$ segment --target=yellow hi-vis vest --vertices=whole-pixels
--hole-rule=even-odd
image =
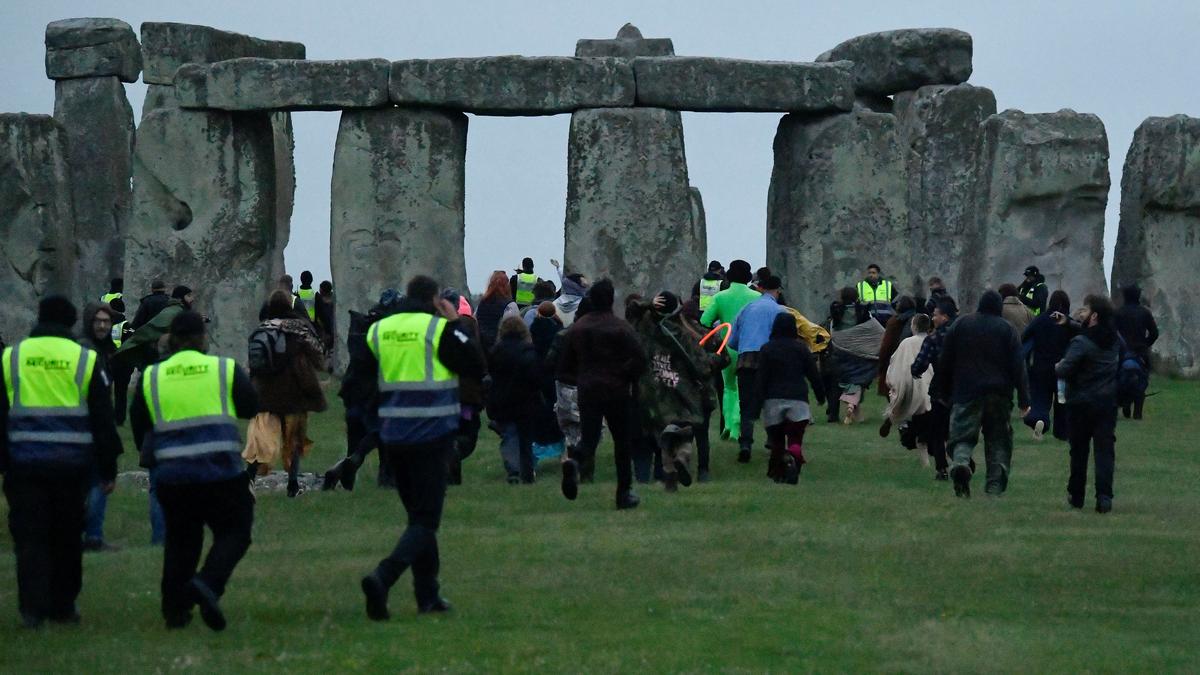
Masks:
[[[893,285],[889,280],[881,278],[877,286],[873,287],[865,280],[860,281],[857,286],[857,290],[860,304],[864,305],[873,316],[894,314],[891,304],[893,297]]]
[[[65,338],[44,336],[28,338],[3,351],[3,365],[5,389],[10,407],[7,432],[10,460],[13,467],[32,466],[44,468],[83,469],[91,465],[93,444],[87,399],[97,359],[97,353]]]
[[[439,361],[437,353],[447,323],[445,319],[427,314],[406,312],[389,316],[373,324],[368,331],[367,340],[369,347],[378,360],[380,400],[378,413],[380,420],[380,440],[387,444],[414,444],[436,440],[458,430],[460,412],[457,377]]]
[[[123,293],[108,293],[101,296],[100,299],[101,302],[107,304],[111,304],[112,301],[123,297]]]
[[[123,333],[126,322],[122,321],[113,325],[110,331],[110,336],[116,347],[119,348],[122,343]]]
[[[315,321],[316,316],[315,307],[316,290],[310,288],[306,289],[302,287],[298,290],[296,294],[305,304],[305,308],[310,321]]]
[[[515,300],[520,305],[530,305],[534,299],[534,288],[538,278],[536,274],[532,273],[517,273],[517,288]]]
[[[1040,287],[1044,287],[1045,283],[1038,283],[1026,290],[1022,295],[1031,302],[1034,300],[1036,290]],[[1041,315],[1041,309],[1037,307],[1026,305],[1026,306],[1034,317]]]
[[[712,303],[714,298],[721,289],[722,281],[719,279],[710,280],[702,278],[699,282],[699,304],[701,311],[706,310]]]
[[[149,367],[142,377],[141,386],[153,426],[144,443],[155,459],[158,481],[169,484],[213,482],[235,478],[244,470],[240,454],[241,446],[232,396],[236,365],[232,359],[209,356],[194,350],[183,350],[160,363]]]

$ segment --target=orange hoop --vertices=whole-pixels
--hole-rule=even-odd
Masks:
[[[702,346],[719,331],[723,329],[728,329],[719,348],[716,353],[721,354],[726,348],[732,334],[732,325],[727,322],[717,325],[702,338],[699,343]]]

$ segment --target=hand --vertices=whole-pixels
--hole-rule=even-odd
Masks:
[[[1055,311],[1050,314],[1051,319],[1055,321],[1059,325],[1065,325],[1067,322],[1067,316],[1061,312]]]
[[[101,489],[104,495],[111,495],[115,488],[115,481],[109,481],[101,484]]]
[[[555,269],[559,269],[561,267],[560,262],[556,259],[551,258],[550,263]]]
[[[449,301],[440,297],[435,300],[435,307],[440,315],[449,321],[458,321],[459,315],[456,309]]]
[[[1019,411],[1022,417],[1028,416],[1031,411],[1031,406],[1026,406],[1019,409]]]
[[[664,309],[666,304],[666,298],[661,294],[656,296],[653,300],[653,305],[654,309],[660,311]]]

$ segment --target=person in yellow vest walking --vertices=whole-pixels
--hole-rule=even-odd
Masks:
[[[135,391],[129,420],[139,449],[141,465],[156,472],[157,494],[165,519],[166,530],[161,587],[161,609],[168,629],[181,628],[191,623],[193,606],[199,606],[202,620],[214,631],[224,630],[227,622],[219,604],[231,574],[250,546],[254,502],[240,455],[242,446],[236,419],[250,419],[257,413],[257,396],[248,374],[231,359],[208,355],[204,317],[188,309],[171,320],[168,336],[168,358],[146,368]],[[205,525],[212,531],[213,541],[201,570],[197,571],[204,540]]]
[[[440,561],[436,534],[440,524],[447,482],[448,460],[453,452],[461,415],[458,396],[458,377],[483,377],[484,365],[480,349],[458,324],[457,310],[440,296],[437,282],[426,276],[415,276],[407,285],[405,298],[398,313],[383,318],[370,326],[366,339],[379,382],[380,452],[389,455],[397,489],[407,512],[407,526],[393,551],[361,580],[368,618],[379,622],[390,618],[387,602],[388,592],[407,568],[411,568],[418,613],[447,612],[451,605],[441,597],[438,576]]]
[[[543,280],[534,273],[534,264],[531,258],[527,257],[522,260],[521,265],[510,278],[510,290],[519,310],[523,311],[534,304],[535,298],[534,287]]]
[[[692,291],[692,298],[696,299],[698,305],[701,312],[705,311],[712,304],[715,297],[727,284],[725,280],[725,271],[723,265],[718,261],[714,260],[709,262],[707,271],[694,285]]]
[[[77,309],[62,296],[50,296],[39,302],[37,322],[29,337],[4,350],[2,362],[5,396],[0,409],[0,420],[5,432],[0,438],[0,470],[5,476],[3,488],[9,507],[8,519],[16,560],[19,609],[24,626],[36,629],[46,621],[76,623],[81,619],[75,602],[82,588],[82,537],[86,494],[94,474],[98,474],[104,491],[112,492],[116,474],[116,458],[123,450],[113,419],[108,377],[97,364],[97,353],[75,342],[71,331],[77,319]]]
[[[316,303],[317,291],[312,286],[313,280],[313,276],[310,271],[306,270],[301,273],[300,278],[301,284],[299,289],[295,291],[295,296],[303,302],[303,306],[310,322],[316,322]]]
[[[123,278],[114,278],[110,280],[110,287],[108,292],[102,295],[99,299],[100,302],[111,306],[115,300],[123,300]]]
[[[857,311],[860,316],[860,322],[867,316],[875,319],[882,325],[886,325],[887,321],[896,313],[892,304],[895,298],[895,290],[892,281],[882,278],[880,266],[873,263],[867,266],[865,278],[857,284]]]

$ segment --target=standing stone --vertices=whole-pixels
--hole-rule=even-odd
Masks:
[[[124,240],[131,208],[131,185],[134,130],[133,114],[122,84],[116,77],[61,80],[55,83],[55,117],[65,129],[68,140],[68,156],[76,221],[74,230],[78,253],[79,297],[94,299],[108,288],[108,279],[124,275]]]
[[[817,57],[817,62],[836,61],[852,61],[856,92],[861,95],[874,96],[886,96],[934,84],[961,84],[971,76],[973,44],[970,34],[959,30],[947,28],[923,28],[886,31],[859,36],[846,41]]]
[[[245,360],[247,335],[258,322],[258,311],[274,282],[287,241],[278,238],[274,131],[266,113],[233,113],[213,111],[158,110],[148,115],[139,127],[133,170],[133,210],[126,246],[126,286],[133,294],[149,288],[152,279],[163,278],[169,285],[186,284],[196,292],[196,310],[211,318],[209,333],[212,353]]]
[[[1038,265],[1050,290],[1064,289],[1076,307],[1087,294],[1107,291],[1103,265],[1104,215],[1110,183],[1108,171],[1108,143],[1103,123],[1097,116],[1064,109],[1056,113],[1029,114],[1009,109],[984,121],[978,216],[983,236],[979,255],[973,259],[981,269],[980,285],[993,288],[1005,282],[1020,283],[1025,266]]]
[[[644,38],[640,30],[630,23],[626,23],[618,32],[616,39],[581,39],[577,41],[575,57],[611,57],[631,59],[635,57],[652,56],[671,56],[675,54],[672,40],[668,38]]]
[[[266,40],[200,25],[165,22],[146,22],[141,25],[141,39],[144,67],[143,81],[149,84],[173,85],[177,69],[185,63],[211,63],[245,57],[276,59],[305,59],[305,45],[294,42]]]
[[[781,119],[774,142],[774,166],[768,199],[767,264],[785,282],[785,295],[794,306],[808,316],[824,316],[831,298],[844,286],[852,286],[862,279],[867,264],[879,263],[886,278],[905,273],[910,257],[905,234],[908,222],[905,159],[893,115],[866,111],[858,111],[819,117],[788,115]],[[899,279],[895,288],[900,294],[912,291]]]
[[[464,246],[465,226],[465,168],[467,117],[457,112],[395,108],[378,110],[346,111],[342,115],[335,147],[331,203],[331,264],[334,286],[347,309],[367,310],[387,287],[402,291],[407,280],[418,273],[432,276],[444,286],[466,290]],[[337,321],[340,363],[344,363],[348,321]]]
[[[692,231],[691,240],[696,242],[696,247],[701,253],[702,257],[707,257],[707,231],[705,210],[702,196],[700,190],[694,186],[689,188],[691,198],[692,212]]]
[[[940,276],[962,307],[974,308],[980,286],[977,252],[982,250],[976,218],[975,199],[982,141],[981,123],[996,112],[995,96],[989,89],[967,85],[932,85],[895,95],[895,108],[901,145],[905,152],[908,193],[908,241],[914,254],[905,271],[912,276],[901,278],[902,284],[908,291],[924,290],[930,276]]]
[[[46,26],[45,41],[47,50],[45,61],[47,77],[58,80],[62,79],[115,76],[126,82],[137,82],[142,66],[141,50],[131,26],[122,20],[104,18],[78,18],[52,22]]]
[[[276,208],[275,212],[276,224],[276,241],[285,242],[290,241],[290,222],[294,209],[294,200],[296,184],[294,153],[294,137],[291,114],[286,112],[275,112],[270,115],[273,137],[276,186]],[[279,256],[276,260],[278,264],[274,269],[271,277],[276,280],[286,273],[283,257]]]
[[[1138,284],[1143,290],[1143,300],[1152,310],[1160,330],[1160,336],[1152,350],[1156,370],[1191,378],[1200,377],[1200,317],[1196,310],[1196,298],[1200,297],[1200,241],[1200,119],[1177,115],[1169,118],[1152,117],[1145,120],[1136,131],[1124,164],[1119,228],[1112,275],[1112,291],[1117,295],[1125,285]]]
[[[27,335],[35,320],[38,300],[52,293],[66,294],[77,303],[83,299],[74,297],[76,286],[74,245],[72,241],[74,224],[67,153],[66,133],[54,118],[42,115],[0,114],[0,242],[0,288],[4,288],[5,300],[0,305],[0,338],[10,345]]]
[[[582,272],[593,279],[610,277],[616,286],[619,303],[627,293],[647,294],[666,289],[685,295],[704,268],[706,251],[693,232],[692,202],[679,112],[650,108],[591,109],[573,114],[570,127],[568,153],[568,186],[565,225],[565,265],[569,270]]]

